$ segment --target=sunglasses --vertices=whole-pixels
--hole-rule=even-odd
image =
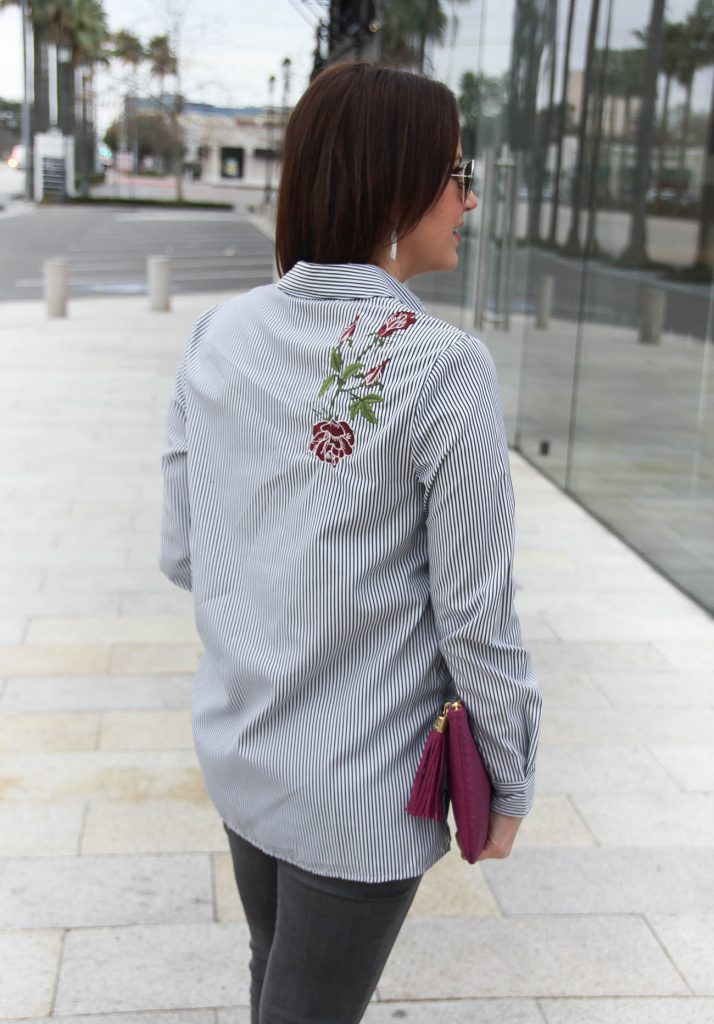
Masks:
[[[460,165],[450,176],[457,179],[464,204],[467,200],[469,194],[472,190],[475,174],[475,160],[472,159]]]

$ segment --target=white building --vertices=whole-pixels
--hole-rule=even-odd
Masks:
[[[282,108],[219,108],[206,104],[186,103],[181,115],[186,150],[185,163],[194,166],[202,181],[211,184],[264,187],[269,183],[274,187],[277,182],[277,164],[286,117]]]

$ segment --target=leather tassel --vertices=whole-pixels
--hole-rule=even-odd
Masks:
[[[439,716],[428,737],[418,766],[406,811],[413,816],[439,821],[443,819],[443,800],[446,763],[446,739],[444,735],[446,716]]]

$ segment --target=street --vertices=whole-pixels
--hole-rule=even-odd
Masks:
[[[15,216],[0,218],[0,301],[37,299],[42,297],[42,270],[45,259],[63,255],[69,262],[70,296],[138,294],[146,292],[146,258],[150,255],[169,255],[172,262],[172,289],[176,292],[201,292],[243,290],[272,281],[272,241],[251,222],[247,214],[224,211],[181,209],[60,206],[32,208]]]

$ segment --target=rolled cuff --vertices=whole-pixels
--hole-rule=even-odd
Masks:
[[[535,774],[533,771],[523,782],[515,784],[494,784],[491,805],[491,810],[508,816],[523,817],[527,815],[532,808],[535,792]]]

